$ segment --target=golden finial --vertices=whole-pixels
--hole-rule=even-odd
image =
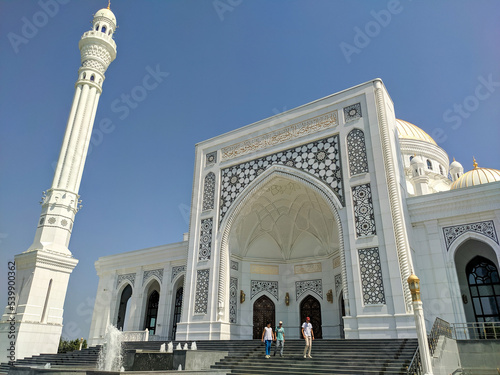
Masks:
[[[475,158],[473,156],[473,165],[475,170],[478,166],[478,163],[477,163]]]
[[[453,156],[453,161],[456,161],[454,157]]]
[[[108,4],[107,9],[110,10],[110,6],[111,0],[108,0]]]

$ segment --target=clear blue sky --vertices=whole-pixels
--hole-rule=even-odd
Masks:
[[[120,26],[115,36],[119,54],[108,70],[95,122],[97,126],[104,119],[112,120],[112,132],[95,134],[80,188],[83,208],[77,215],[69,249],[80,262],[71,277],[65,308],[65,337],[87,337],[98,279],[93,264],[98,257],[182,240],[182,234],[188,230],[187,215],[191,196],[195,143],[378,77],[382,78],[395,104],[397,117],[414,123],[432,135],[441,147],[463,164],[466,170],[471,169],[474,155],[480,166],[500,169],[499,151],[500,129],[500,1],[380,1],[260,0],[148,1],[114,0],[111,5]],[[40,212],[39,201],[43,191],[50,187],[69,112],[80,61],[78,42],[98,9],[108,6],[105,0],[59,0],[57,10],[53,1],[0,1],[0,113],[1,117],[0,150],[0,278],[6,280],[7,261],[31,245]],[[141,85],[149,67],[170,74],[140,102],[129,105],[127,114],[123,109],[122,95],[129,95]],[[0,288],[0,304],[6,305],[6,289]]]

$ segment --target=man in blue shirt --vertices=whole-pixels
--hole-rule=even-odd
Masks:
[[[283,357],[283,353],[285,337],[285,331],[283,327],[283,323],[281,320],[279,323],[279,327],[276,327],[275,332],[275,339],[276,343],[274,353],[274,357],[276,354],[276,350],[277,352],[278,347],[280,347],[280,356]]]

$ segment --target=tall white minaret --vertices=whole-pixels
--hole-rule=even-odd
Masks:
[[[117,27],[115,15],[107,8],[101,9],[94,16],[91,30],[84,33],[79,43],[81,62],[75,87],[75,92],[59,157],[51,188],[42,197],[42,210],[38,223],[34,241],[27,251],[15,256],[16,270],[14,286],[15,294],[15,304],[10,300],[0,323],[0,362],[6,362],[42,353],[56,353],[62,330],[63,308],[70,274],[78,262],[72,255],[68,247],[76,214],[81,206],[78,194],[98,103],[101,94],[105,71],[116,56],[116,45],[112,37]]]

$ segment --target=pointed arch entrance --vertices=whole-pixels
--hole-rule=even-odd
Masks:
[[[182,286],[177,289],[177,290],[175,298],[173,315],[172,324],[172,330],[171,339],[175,341],[177,327],[177,323],[179,323],[181,316],[183,297],[183,288]]]
[[[300,310],[301,324],[306,321],[306,317],[310,317],[315,339],[322,339],[322,326],[321,309],[321,305],[319,301],[311,295],[309,295],[303,299],[300,304]]]
[[[263,330],[267,322],[271,322],[271,327],[275,327],[275,305],[267,295],[263,295],[254,302],[253,307],[253,339],[261,339]]]

